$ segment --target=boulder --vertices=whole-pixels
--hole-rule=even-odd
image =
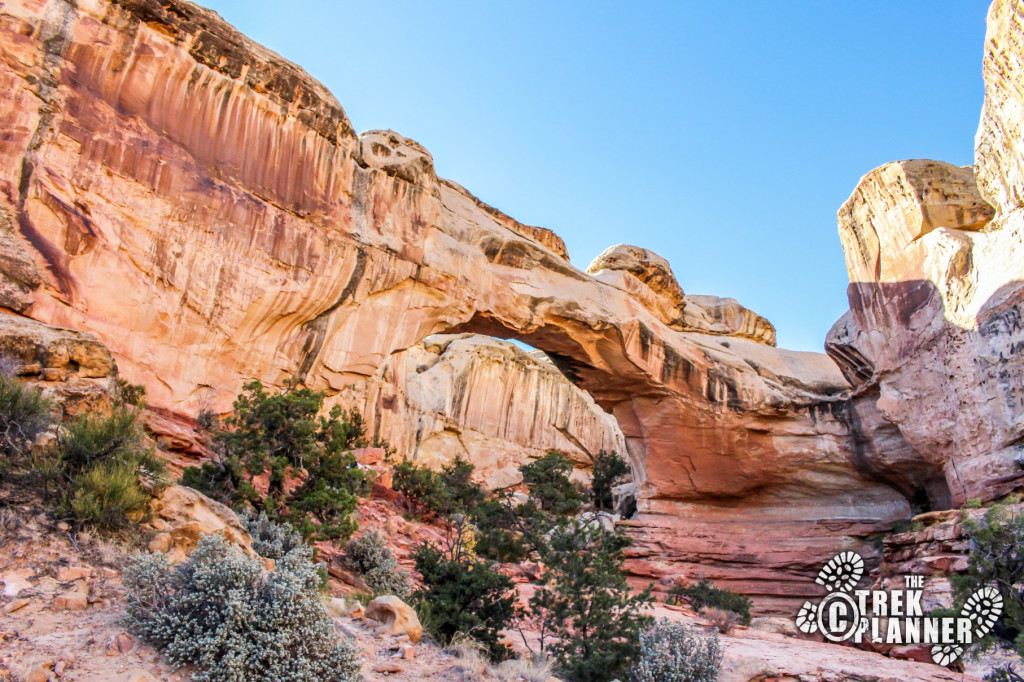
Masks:
[[[422,627],[414,610],[399,598],[394,596],[382,596],[374,599],[366,607],[365,618],[380,622],[385,633],[391,635],[407,635],[413,643],[419,642],[422,634]]]
[[[171,561],[176,562],[183,561],[196,545],[201,535],[217,533],[240,548],[248,556],[257,556],[252,547],[252,538],[242,526],[235,513],[225,506],[186,486],[172,485],[151,501],[150,506],[156,518],[167,524],[168,531],[157,535],[150,542],[150,551],[162,551],[168,554]]]

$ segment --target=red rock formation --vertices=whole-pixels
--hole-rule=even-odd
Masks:
[[[862,468],[890,481],[899,481],[911,497],[916,480],[918,502],[936,509],[962,505],[969,498],[993,499],[1024,483],[1024,364],[1019,351],[1024,344],[1024,220],[1019,198],[1024,184],[1019,161],[1024,47],[1018,27],[1024,18],[1024,5],[1018,1],[996,0],[990,9],[984,66],[986,97],[976,143],[976,168],[962,168],[935,161],[903,161],[886,165],[866,175],[838,214],[850,279],[850,311],[831,329],[825,347],[856,387],[849,411],[851,428],[864,453]]]
[[[781,611],[823,560],[842,547],[872,552],[855,538],[908,515],[918,461],[903,462],[905,429],[878,429],[889,441],[869,438],[858,425],[892,419],[883,399],[853,407],[842,399],[848,383],[827,356],[776,349],[769,323],[731,302],[684,296],[668,271],[602,269],[592,277],[566,262],[564,244],[548,231],[519,224],[437,175],[424,147],[385,130],[357,136],[335,98],[300,69],[243,37],[212,13],[180,0],[97,0],[74,7],[59,0],[13,0],[0,9],[0,115],[6,134],[0,144],[0,206],[18,226],[11,258],[0,259],[0,303],[49,323],[90,330],[108,345],[128,379],[146,383],[152,403],[186,414],[207,405],[223,411],[247,378],[277,383],[294,374],[343,403],[371,396],[391,358],[436,333],[467,332],[519,338],[545,351],[559,369],[616,417],[633,465],[641,514],[631,525],[637,538],[635,568],[645,574],[725,577]],[[370,413],[388,410],[384,391]]]

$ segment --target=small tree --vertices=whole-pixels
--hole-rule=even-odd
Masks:
[[[573,469],[572,462],[559,452],[552,450],[535,461],[520,467],[524,482],[532,497],[536,499],[543,510],[554,514],[565,515],[579,512],[584,500],[584,494],[569,480]]]
[[[508,491],[498,491],[495,495],[474,507],[471,512],[471,517],[478,530],[477,534],[476,551],[481,556],[503,562],[517,562],[526,558],[532,549],[532,533],[538,509],[532,500],[524,504],[517,504]]]
[[[444,516],[468,513],[486,499],[486,494],[481,485],[471,480],[476,466],[458,455],[450,464],[443,466],[440,472],[435,472],[424,467],[420,467],[405,459],[394,468],[393,487],[403,493],[410,502],[428,511]]]
[[[614,501],[612,489],[622,478],[631,473],[628,463],[618,453],[601,450],[593,460],[592,483],[592,498],[595,509],[609,511],[613,510]]]
[[[604,530],[600,525],[569,519],[555,525],[539,548],[545,569],[543,576],[544,583],[530,600],[527,621],[539,631],[541,649],[552,653],[566,676],[577,682],[603,682],[622,677],[637,654],[640,634],[653,620],[640,611],[652,602],[649,587],[637,595],[632,594],[623,572],[624,550],[631,542],[622,532]]]
[[[182,482],[221,499],[229,498],[236,503],[248,503],[274,520],[287,520],[307,538],[324,539],[345,539],[356,529],[352,516],[358,504],[358,495],[365,493],[367,485],[365,474],[358,467],[350,450],[365,446],[365,425],[358,412],[334,406],[326,417],[318,416],[323,407],[324,393],[298,387],[297,382],[289,382],[279,393],[268,393],[258,380],[245,385],[233,405],[233,411],[224,421],[226,428],[215,435],[222,455],[218,463],[205,463],[202,468],[190,467],[183,472]],[[265,494],[256,488],[254,480],[263,475],[267,477]],[[290,480],[300,482],[294,488],[287,485]]]
[[[1024,514],[1001,506],[994,506],[988,510],[982,520],[964,519],[962,528],[971,545],[966,575],[954,575],[952,579],[956,600],[962,604],[969,595],[984,586],[996,586],[1003,600],[1003,613],[989,634],[974,643],[973,651],[978,652],[999,648],[1014,652],[1020,658],[1024,659]],[[1012,665],[1008,664],[991,672],[986,678],[998,682],[1021,682],[1024,678]]]
[[[515,592],[511,578],[496,571],[491,563],[475,557],[472,551],[472,528],[462,516],[454,520],[443,543],[439,546],[422,544],[415,551],[415,564],[425,587],[414,594],[414,599],[428,602],[433,620],[435,633],[444,644],[448,644],[456,633],[462,633],[478,641],[487,648],[493,660],[507,657],[507,647],[499,641],[499,633],[511,623],[515,613]]]
[[[753,602],[747,597],[724,589],[717,588],[707,579],[702,579],[695,585],[673,587],[669,592],[668,602],[677,604],[685,601],[696,611],[707,608],[712,608],[735,613],[739,618],[739,622],[743,625],[749,625],[751,618],[750,610]]]

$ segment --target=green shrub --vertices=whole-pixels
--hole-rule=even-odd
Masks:
[[[356,570],[363,575],[366,583],[375,594],[389,594],[404,597],[408,595],[411,587],[408,573],[400,569],[396,558],[379,533],[371,531],[360,538],[349,542],[345,549],[346,557]]]
[[[406,459],[395,466],[393,474],[393,488],[403,494],[409,502],[429,510],[434,510],[444,505],[442,501],[444,496],[443,486],[437,473],[429,469],[418,466]]]
[[[695,585],[674,587],[669,592],[669,602],[678,604],[685,600],[694,610],[700,611],[705,608],[714,608],[735,613],[739,616],[741,625],[749,625],[751,619],[750,610],[752,603],[748,597],[723,589],[717,588],[707,579],[702,579]]]
[[[639,640],[639,654],[631,672],[631,682],[716,682],[723,657],[716,634],[703,635],[685,624],[672,624],[664,621],[642,633]]]
[[[629,465],[618,453],[601,450],[593,460],[593,464],[591,492],[594,509],[612,511],[614,504],[612,488],[616,485],[627,475],[631,473]]]
[[[408,460],[404,460],[395,467],[393,479],[393,488],[403,493],[410,502],[426,510],[445,516],[460,513],[466,513],[485,500],[486,494],[480,484],[471,481],[475,466],[459,456],[451,463],[444,466],[439,473],[416,465]]]
[[[544,565],[543,584],[529,601],[528,620],[541,635],[540,647],[553,655],[564,675],[575,682],[606,682],[624,676],[638,651],[640,633],[651,623],[651,618],[642,614],[642,609],[651,603],[650,588],[637,595],[632,594],[623,571],[624,550],[631,542],[622,532],[604,530],[601,526],[574,519],[563,519],[547,534],[546,542],[537,545]]]
[[[362,679],[355,645],[347,640],[338,640],[333,623],[322,603],[320,576],[307,545],[298,546],[278,561],[273,572],[265,572],[259,559],[245,556],[218,535],[203,535],[190,558],[173,568],[162,554],[142,554],[131,559],[123,577],[126,594],[126,624],[130,631],[159,648],[170,662],[177,667],[196,666],[192,679],[198,682],[353,682]]]
[[[515,613],[516,595],[511,578],[496,571],[491,563],[475,558],[469,548],[468,526],[459,523],[443,548],[425,544],[418,546],[415,553],[416,569],[421,575],[425,587],[414,594],[414,600],[428,603],[430,616],[434,624],[432,633],[446,646],[457,633],[471,637],[485,646],[493,659],[502,659],[508,655],[507,647],[499,641],[499,632],[510,625]]]
[[[533,462],[520,467],[524,482],[530,492],[531,497],[536,499],[542,510],[559,515],[566,515],[578,512],[584,502],[584,494],[569,480],[573,469],[572,462],[562,454],[556,451],[551,451]]]
[[[139,521],[146,516],[151,495],[139,485],[139,471],[136,465],[123,461],[102,461],[93,465],[75,479],[70,504],[71,511],[78,520],[110,529],[122,527],[131,521]]]
[[[201,430],[209,432],[213,431],[217,425],[217,416],[210,407],[204,407],[197,412],[196,419],[197,427]]]
[[[287,520],[306,538],[325,540],[345,539],[357,528],[353,516],[360,496],[369,489],[366,477],[350,450],[365,446],[365,425],[358,412],[334,406],[326,417],[318,415],[323,406],[324,393],[298,387],[297,382],[289,382],[279,393],[268,393],[259,380],[247,383],[233,404],[233,411],[224,421],[225,428],[215,434],[221,456],[218,462],[207,462],[201,468],[191,467],[183,471],[182,482],[218,499],[228,500],[241,505],[248,504],[266,513],[271,520]],[[264,474],[268,477],[266,494],[259,492],[252,480]],[[285,484],[290,478],[303,480],[298,487],[291,489]]]
[[[146,389],[144,385],[140,384],[133,384],[122,378],[116,379],[116,395],[119,401],[123,404],[138,407],[143,407],[146,403]]]
[[[38,388],[27,387],[11,376],[0,374],[0,454],[11,459],[18,458],[26,453],[38,437],[53,426],[53,419],[51,415],[52,404]]]
[[[978,509],[982,507],[982,503],[980,498],[970,498],[965,502],[964,507],[966,509]]]
[[[241,523],[253,539],[253,548],[260,556],[275,560],[281,559],[290,552],[304,544],[303,536],[286,522],[279,523],[272,520],[263,512],[257,514],[251,510],[244,510],[239,516]]]
[[[534,518],[538,507],[532,502],[516,505],[508,493],[500,492],[496,496],[475,506],[471,512],[471,517],[477,529],[475,551],[482,557],[498,561],[512,563],[521,561],[527,557],[532,545],[527,535],[534,526]]]
[[[1018,659],[1024,659],[1024,514],[1001,505],[997,505],[988,509],[981,521],[966,517],[962,523],[963,532],[969,541],[968,567],[965,574],[951,576],[956,602],[962,605],[972,593],[985,586],[995,586],[1003,600],[1003,611],[991,632],[974,643],[973,652],[979,653],[993,649],[1000,649],[1014,653]],[[1011,663],[992,670],[986,679],[1002,682],[1018,681],[1024,678],[1016,671]]]
[[[109,414],[85,414],[59,430],[56,448],[56,454],[64,469],[72,475],[82,472],[95,463],[110,459],[136,459],[145,449],[143,430],[138,422],[138,413],[129,407],[117,407]]]
[[[200,466],[190,466],[184,468],[180,481],[181,485],[190,487],[217,501],[228,504],[232,501],[233,480],[241,480],[242,473],[239,467],[233,474],[228,470],[224,463],[216,463],[207,461]]]
[[[145,517],[152,490],[159,486],[165,464],[147,444],[135,409],[118,405],[110,414],[86,414],[59,429],[53,459],[61,480],[63,507],[79,521],[114,530]]]

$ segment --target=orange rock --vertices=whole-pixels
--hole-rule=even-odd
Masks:
[[[412,642],[419,642],[422,632],[422,627],[414,610],[397,597],[393,596],[382,596],[374,599],[367,606],[365,612],[366,618],[380,622],[383,627],[383,633],[394,635],[407,635]]]
[[[87,593],[76,591],[70,591],[57,596],[54,600],[54,608],[58,610],[79,611],[87,609],[89,604]]]
[[[68,567],[63,567],[59,569],[57,579],[62,582],[68,582],[91,577],[93,573],[93,569],[88,567],[76,566],[70,566]]]

